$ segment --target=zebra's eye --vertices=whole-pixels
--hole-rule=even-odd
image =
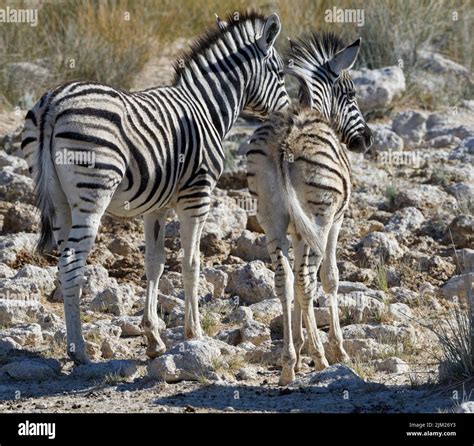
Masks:
[[[347,91],[347,96],[350,101],[351,99],[351,101],[355,99],[356,95],[355,91],[349,91],[348,93]]]

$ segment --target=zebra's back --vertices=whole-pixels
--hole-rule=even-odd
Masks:
[[[342,216],[348,205],[350,197],[351,183],[350,166],[346,152],[332,128],[321,116],[318,112],[304,107],[300,107],[273,114],[268,121],[255,132],[248,144],[247,159],[248,163],[247,170],[249,189],[254,196],[268,197],[270,192],[282,204],[286,201],[281,199],[285,194],[282,183],[277,180],[277,173],[287,166],[292,186],[302,207],[308,215],[332,218],[336,219]]]
[[[188,180],[195,179],[200,169],[214,173],[217,178],[222,168],[222,157],[218,151],[211,156],[203,153],[203,134],[208,134],[213,131],[205,114],[176,87],[162,87],[142,92],[128,93],[102,84],[87,82],[76,82],[62,85],[44,96],[27,115],[23,137],[23,150],[31,171],[35,177],[45,165],[38,162],[46,155],[43,151],[49,150],[53,165],[63,189],[80,190],[79,201],[94,200],[97,194],[109,190],[113,196],[107,211],[118,216],[134,216],[172,205],[180,191],[192,187]]]

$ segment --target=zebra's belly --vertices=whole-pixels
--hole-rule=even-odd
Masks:
[[[168,209],[173,208],[176,203],[176,197],[177,193],[174,187],[170,194],[165,191],[155,193],[151,199],[149,197],[149,191],[148,189],[138,197],[134,191],[125,191],[119,186],[117,189],[112,198],[106,212],[111,215],[122,218],[132,218],[150,213],[162,209]]]
[[[119,196],[114,198],[113,198],[106,210],[106,213],[116,217],[125,218],[133,218],[153,212],[162,209],[173,209],[176,202],[176,199],[173,198],[169,200],[163,205],[157,205],[150,207],[146,206],[146,208],[144,211],[144,207],[132,208],[128,202]]]

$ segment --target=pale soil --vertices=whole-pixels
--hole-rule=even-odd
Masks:
[[[58,359],[63,366],[61,378],[47,382],[35,383],[0,380],[0,412],[181,412],[185,411],[208,412],[234,411],[249,412],[427,412],[450,411],[454,409],[453,390],[463,390],[460,386],[441,386],[436,384],[437,377],[439,346],[431,332],[422,328],[418,322],[429,324],[431,317],[441,317],[433,310],[423,305],[413,309],[414,324],[418,337],[416,344],[399,356],[410,364],[410,372],[403,374],[375,372],[370,364],[355,362],[351,366],[368,384],[360,382],[349,393],[348,399],[343,398],[344,382],[329,388],[313,385],[298,389],[278,387],[279,367],[257,366],[257,380],[240,381],[227,379],[221,383],[191,382],[167,384],[149,380],[146,375],[145,337],[121,338],[120,342],[128,347],[131,354],[121,359],[136,360],[139,375],[131,382],[116,382],[115,378],[105,377],[97,382],[67,376],[73,366],[66,359],[63,350],[48,346],[29,355]],[[112,277],[144,287],[143,238],[143,225],[141,221],[115,222],[106,218],[88,263],[105,266]],[[450,264],[448,270],[419,272],[400,262],[394,265],[400,272],[403,286],[415,290],[424,281],[440,287],[454,272],[455,268],[452,251],[448,246],[437,243],[426,245],[421,238],[413,238],[409,247],[441,257]],[[134,91],[159,84],[168,84],[172,76],[171,55],[178,54],[182,47],[181,41],[174,49],[152,58],[134,84]],[[363,236],[364,228],[352,227],[350,221],[346,219],[341,234],[337,260],[357,261],[354,252],[354,242]],[[140,251],[123,259],[103,256],[104,249],[114,238],[118,233],[137,243]],[[429,172],[416,173],[409,167],[403,167],[395,172],[390,172],[390,180],[400,188],[409,188],[411,184],[421,184],[428,180]],[[179,241],[167,239],[167,258],[166,271],[180,271],[179,258]],[[21,124],[23,115],[2,114],[0,116],[0,136],[10,132]],[[373,210],[355,196],[351,204],[350,217],[366,221]],[[14,265],[15,270],[28,263],[43,266],[57,264],[54,256],[47,259],[25,252],[21,261]],[[202,264],[207,266],[231,263],[236,260],[217,255],[202,257]],[[42,301],[45,307],[63,318],[62,304]],[[96,314],[88,322],[100,319],[108,319],[108,315]],[[309,374],[312,370],[307,364],[299,377]],[[468,396],[472,383],[466,383],[465,391]]]

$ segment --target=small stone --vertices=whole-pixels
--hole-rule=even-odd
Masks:
[[[143,330],[141,326],[142,320],[142,316],[123,316],[113,320],[113,323],[117,325],[121,328],[121,336],[127,337],[132,336],[139,336],[143,334]],[[162,323],[163,329],[167,327],[161,319],[158,320]]]
[[[468,402],[464,402],[459,405],[456,406],[454,412],[457,413],[474,413],[474,401],[466,401]]]
[[[24,175],[22,175],[6,170],[0,170],[0,201],[13,202],[17,201],[28,204],[34,204],[34,183],[32,179]]]
[[[201,340],[192,340],[183,342],[176,345],[162,356],[153,360],[148,367],[148,376],[152,378],[162,380],[169,383],[178,382],[184,380],[193,380],[197,381],[201,379],[217,380],[219,379],[214,370],[213,364],[221,355],[220,349],[216,344],[217,341],[210,339],[203,339]]]
[[[375,369],[378,371],[401,374],[404,373],[408,373],[410,370],[409,364],[397,357],[390,357],[383,360],[379,360],[375,362]]]
[[[26,359],[12,362],[0,368],[0,372],[4,373],[14,379],[24,381],[43,381],[53,379],[58,377],[58,373],[60,369],[59,363],[54,360],[43,361]]]
[[[208,283],[212,284],[214,288],[213,297],[217,298],[222,297],[225,291],[228,281],[228,274],[225,272],[216,268],[204,268],[202,273]]]
[[[225,329],[221,330],[216,334],[215,338],[221,341],[225,342],[230,345],[236,346],[242,342],[241,334],[241,330],[237,328],[233,329]]]
[[[237,379],[247,381],[253,380],[257,379],[257,374],[255,370],[253,368],[249,367],[243,367],[238,371],[237,375]]]
[[[262,323],[254,320],[249,320],[251,321],[246,321],[241,329],[241,336],[242,342],[250,342],[254,344],[254,345],[258,345],[270,339],[270,331],[269,327]]]
[[[265,235],[257,234],[247,230],[244,230],[240,236],[236,241],[236,245],[232,251],[231,254],[247,261],[259,260],[266,261],[270,261]]]
[[[396,194],[394,201],[395,208],[400,209],[404,207],[414,207],[418,209],[422,209],[425,208],[430,209],[444,207],[455,204],[455,199],[439,187],[434,185],[426,184],[422,184],[406,189],[402,190]]]
[[[37,208],[30,204],[17,202],[12,205],[5,214],[4,219],[2,232],[6,234],[10,233],[27,232],[37,232],[39,227],[39,213]]]
[[[398,320],[404,321],[408,321],[413,320],[413,315],[411,310],[409,306],[403,303],[399,302],[397,303],[393,303],[389,305],[389,312]]]
[[[103,358],[107,359],[121,357],[126,358],[130,356],[130,349],[124,345],[114,338],[106,339],[102,342],[102,344],[100,348]]]
[[[122,284],[120,285],[112,286],[107,288],[98,294],[91,302],[90,306],[93,311],[99,311],[113,314],[117,316],[125,315],[130,311],[133,304],[133,300],[134,290],[132,286],[128,284]]]
[[[245,322],[253,319],[253,311],[248,307],[244,306],[240,306],[233,310],[229,317],[230,322],[238,324],[241,324]]]
[[[78,366],[72,370],[71,376],[84,379],[103,379],[110,375],[114,375],[126,379],[131,379],[137,374],[137,368],[134,361],[126,360],[112,360],[107,362],[92,363]]]
[[[276,317],[280,316],[282,313],[282,306],[281,302],[279,298],[273,298],[271,299],[267,299],[257,303],[253,304],[248,307],[252,312],[253,318],[262,322],[269,322]]]
[[[458,248],[470,248],[474,246],[474,217],[472,216],[462,215],[455,218],[449,225],[445,238],[448,243],[453,243]]]
[[[474,273],[468,273],[466,274],[456,275],[450,278],[445,285],[442,285],[441,292],[445,298],[451,299],[455,297],[466,299],[468,290],[472,290],[474,286]]]
[[[402,151],[404,147],[403,139],[393,131],[392,131],[388,125],[380,124],[372,124],[369,126],[372,132],[374,140],[372,150],[375,150],[376,152],[397,151]]]
[[[398,113],[395,117],[392,126],[393,130],[403,139],[405,145],[409,147],[414,147],[420,144],[426,134],[426,115],[416,111],[409,110]]]
[[[458,145],[461,141],[461,139],[453,135],[442,135],[435,137],[430,140],[429,143],[433,148],[444,148],[449,147],[453,145]]]
[[[372,232],[362,239],[363,254],[364,258],[370,261],[381,258],[389,262],[392,261],[397,260],[402,257],[404,252],[397,241],[393,234],[378,232]]]
[[[117,237],[108,245],[108,249],[113,253],[123,256],[127,256],[133,252],[137,252],[139,251],[130,241],[125,238],[121,237]]]
[[[372,70],[368,69],[356,70],[351,71],[352,76],[357,92],[357,97],[360,108],[364,112],[376,109],[384,109],[392,102],[394,98],[400,95],[406,88],[405,78],[402,68],[395,66],[390,66]]]
[[[413,207],[406,207],[402,209],[395,212],[386,224],[384,230],[388,232],[393,232],[397,235],[405,235],[410,233],[416,230],[421,226],[425,219],[423,215],[417,208]]]
[[[248,263],[243,266],[236,269],[229,275],[229,281],[226,292],[239,296],[245,303],[250,304],[256,303],[266,299],[273,298],[274,273],[268,269],[262,261],[257,260]]]
[[[43,340],[42,332],[40,324],[33,323],[31,324],[18,324],[11,328],[4,330],[0,331],[0,339],[5,338],[10,338],[22,347],[26,346],[33,347],[38,347]]]

